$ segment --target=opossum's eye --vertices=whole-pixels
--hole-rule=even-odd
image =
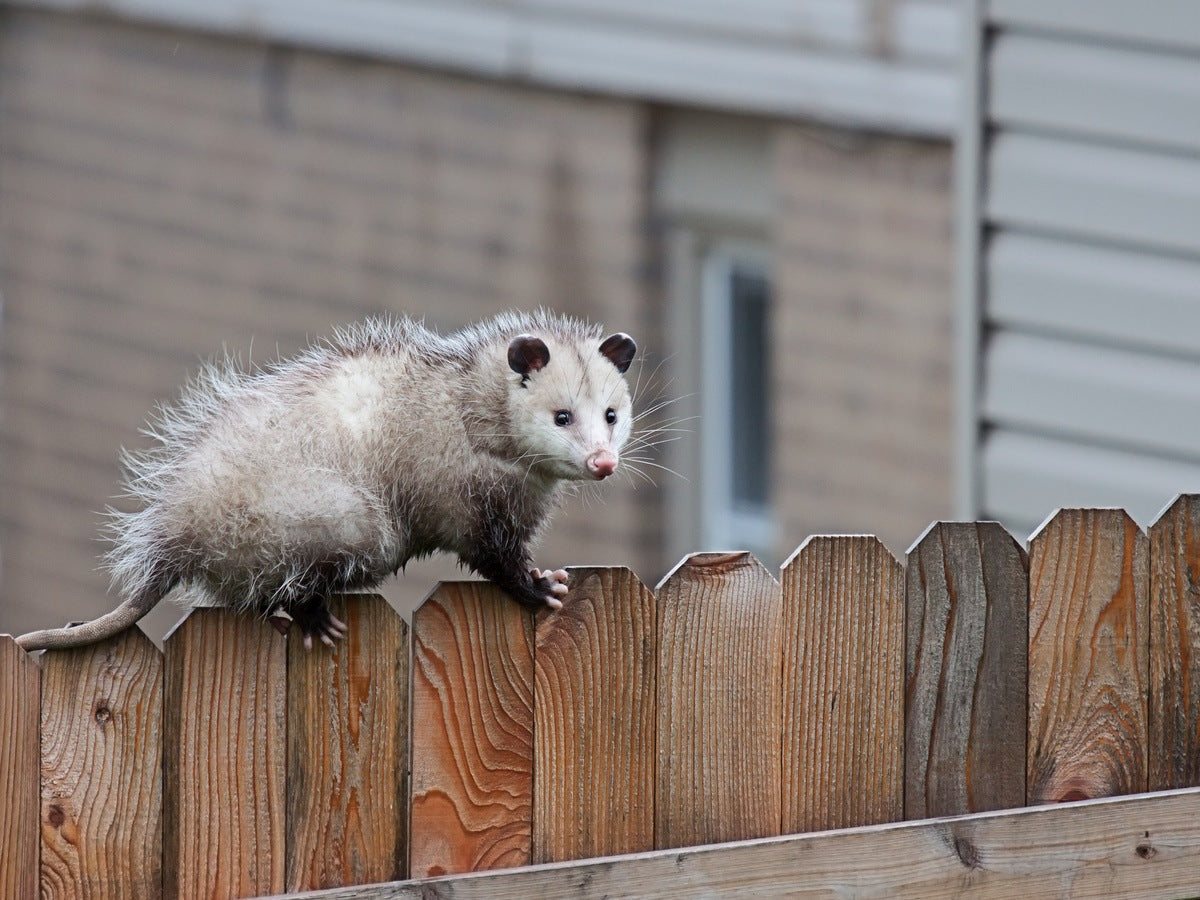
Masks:
[[[617,415],[614,409],[610,408],[606,410],[605,418],[608,424],[613,425],[617,420]]]
[[[554,418],[555,424],[560,427],[565,427],[571,424],[572,420],[572,415],[570,411],[564,410],[555,411]]]

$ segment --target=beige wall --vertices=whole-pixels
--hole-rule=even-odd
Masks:
[[[787,126],[777,130],[774,149],[777,208],[773,241],[776,256],[775,353],[777,495],[785,544],[791,549],[810,533],[876,532],[897,555],[903,554],[931,520],[952,515],[952,305],[951,150],[946,144]]]
[[[644,301],[644,112],[635,104],[432,75],[403,68],[74,16],[9,12],[0,23],[0,283],[4,298],[2,468],[0,519],[0,631],[19,631],[95,614],[112,603],[97,564],[97,514],[118,490],[117,448],[142,444],[137,430],[154,401],[172,396],[196,360],[226,348],[262,362],[363,313],[409,311],[448,329],[502,308],[544,305],[589,316],[635,334],[652,351],[656,318]],[[605,503],[572,503],[539,557],[555,564],[624,562],[654,578],[658,573],[659,506],[650,492],[625,485],[605,485]],[[440,569],[417,565],[393,595],[408,598],[422,594]],[[163,613],[147,630],[160,632],[174,615]]]

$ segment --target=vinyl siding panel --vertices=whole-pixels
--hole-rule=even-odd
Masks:
[[[1197,8],[1193,0],[1144,0],[1134,3],[1123,0],[984,0],[986,21],[994,25],[1045,31],[1068,40],[1104,40],[1122,43],[1142,43],[1157,47],[1200,50],[1200,32],[1196,27]]]
[[[1167,149],[1200,151],[1200,115],[1180,115],[1180,110],[1200,110],[1200,56],[1179,52],[1065,41],[1057,37],[1000,31],[993,42],[989,59],[990,91],[988,112],[992,121],[1005,127],[1035,129]]]
[[[1145,3],[995,0],[976,5],[976,25],[990,36],[977,73],[982,85],[978,120],[987,133],[973,164],[982,191],[978,218],[967,232],[981,276],[965,300],[983,311],[978,351],[979,392],[970,414],[975,424],[973,465],[982,515],[997,517],[1025,534],[1059,505],[1121,505],[1146,525],[1176,493],[1200,489],[1200,335],[1200,8],[1186,1]]]
[[[986,311],[990,323],[1000,329],[1059,335],[1074,342],[1113,344],[1143,351],[1200,357],[1200,259],[1146,253],[1066,239],[1057,239],[1005,229],[993,238],[987,250],[985,279]]]

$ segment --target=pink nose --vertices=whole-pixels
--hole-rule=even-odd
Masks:
[[[605,478],[613,474],[617,467],[617,457],[608,450],[597,450],[589,456],[586,463],[588,471],[598,480]]]

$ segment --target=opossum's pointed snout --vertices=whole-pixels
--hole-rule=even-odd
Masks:
[[[597,480],[601,480],[613,474],[616,470],[618,462],[616,455],[609,450],[603,449],[594,452],[587,458],[586,465],[588,473]]]

